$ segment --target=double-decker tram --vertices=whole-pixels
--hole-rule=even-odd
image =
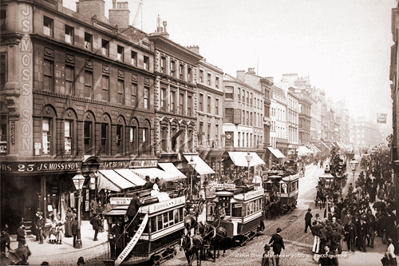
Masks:
[[[139,197],[141,204],[136,215],[131,222],[127,221],[126,212],[132,198],[132,193],[126,194],[121,197],[111,197],[110,202],[113,207],[110,211],[104,213],[110,228],[109,233],[110,250],[111,256],[115,261],[115,265],[119,265],[123,262],[130,264],[136,264],[148,261],[154,265],[159,265],[163,260],[176,256],[176,248],[183,233],[184,225],[184,212],[185,196],[173,197],[173,194],[161,193],[151,196],[150,191],[141,191]]]
[[[263,232],[265,227],[263,211],[264,189],[260,186],[249,185],[236,187],[234,184],[217,184],[212,190],[207,191],[206,200],[207,204],[206,209],[206,216],[207,222],[212,224],[219,223],[215,226],[220,226],[225,228],[227,233],[227,237],[242,245],[256,236],[259,232]],[[218,217],[218,210],[222,209],[223,216]]]

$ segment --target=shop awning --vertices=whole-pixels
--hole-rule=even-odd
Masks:
[[[195,169],[197,173],[201,175],[208,174],[212,174],[216,173],[197,155],[184,155],[184,156],[189,163],[191,159],[191,157],[196,164],[196,165]]]
[[[239,166],[248,167],[248,162],[246,158],[246,156],[249,154],[245,152],[228,152],[229,155],[231,159],[236,166]],[[263,160],[254,152],[250,152],[251,159],[249,165],[250,167],[255,166],[262,164],[265,164]]]
[[[141,178],[134,173],[129,169],[114,169],[115,173],[116,172],[123,177],[137,186],[144,186],[146,182]]]
[[[309,154],[313,152],[305,146],[300,146],[298,149],[298,155],[300,156],[304,156]]]
[[[158,164],[167,174],[168,176],[169,177],[163,180],[167,181],[171,181],[179,179],[186,178],[186,176],[179,171],[172,163],[158,163]]]
[[[118,191],[116,192],[129,188],[137,186],[123,177],[113,170],[99,170],[98,186],[98,190],[105,189],[113,191]]]
[[[326,148],[330,150],[330,147],[326,145],[323,141],[320,141]]]
[[[282,154],[280,150],[276,148],[268,147],[269,150],[276,158],[281,159],[279,158],[284,158],[286,157]]]
[[[167,177],[167,173],[157,168],[142,168],[138,169],[131,169],[132,172],[136,174],[144,180],[147,175],[151,178],[149,179],[154,179],[157,177],[161,179],[161,178],[165,178]]]

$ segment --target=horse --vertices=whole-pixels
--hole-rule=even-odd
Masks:
[[[189,234],[185,234],[181,239],[180,246],[180,250],[184,250],[187,261],[189,266],[191,266],[193,261],[194,255],[195,253],[197,261],[197,266],[201,266],[201,257],[199,254],[200,250],[201,252],[203,248],[203,240],[202,236],[198,235],[194,235],[192,238]]]
[[[317,207],[318,203],[320,203],[320,208],[321,210],[324,205],[326,201],[326,197],[325,196],[320,189],[319,191],[318,189],[316,196],[315,206]]]
[[[1,254],[1,265],[27,265],[28,263],[28,259],[31,254],[31,252],[27,244],[25,246],[18,248],[14,250],[10,250],[7,255],[4,253]]]
[[[225,228],[220,226],[216,227],[214,227],[210,225],[208,225],[206,230],[204,231],[208,232],[205,237],[205,238],[209,239],[210,245],[213,249],[214,250],[213,257],[213,261],[214,263],[219,256],[219,252],[221,248],[223,248],[223,252],[222,256],[224,257],[226,248],[227,232]],[[217,251],[217,256],[216,253],[216,249]]]
[[[186,229],[186,233],[191,231],[193,228],[195,231],[196,227],[197,229],[198,223],[195,216],[194,218],[194,215],[190,215],[190,214],[185,217],[184,218],[184,228]]]

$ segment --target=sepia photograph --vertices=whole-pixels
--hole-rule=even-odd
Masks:
[[[137,265],[196,266],[283,266],[300,265],[395,266],[399,255],[399,169],[399,0],[6,0],[0,0],[0,190],[1,265],[102,266]]]

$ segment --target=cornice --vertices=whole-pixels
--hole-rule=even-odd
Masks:
[[[202,89],[203,89],[212,93],[219,94],[217,95],[223,96],[224,94],[224,92],[208,86],[201,83],[197,83],[197,88]]]
[[[74,46],[58,41],[52,38],[50,38],[37,34],[32,34],[30,35],[32,40],[37,40],[50,43],[71,51],[71,53],[76,52],[80,53],[80,54],[106,62],[112,65],[116,65],[123,68],[126,68],[133,71],[141,73],[141,74],[153,77],[155,79],[156,75],[155,73],[149,72],[139,68],[137,68],[129,64],[108,58],[96,53]]]
[[[171,76],[163,73],[162,72],[154,71],[154,74],[158,77],[160,78],[160,82],[162,83],[166,83],[176,85],[174,86],[179,86],[180,84],[188,86],[193,88],[196,87],[196,84],[185,81],[182,80]],[[174,82],[176,83],[173,83]]]
[[[192,57],[192,59],[198,60],[198,61],[203,59],[203,57],[201,55],[197,54],[186,48],[176,43],[171,40],[160,35],[149,35],[148,37],[150,41],[156,42],[160,42],[159,45],[165,44],[169,45],[173,48],[177,49],[186,54],[187,56]],[[155,49],[162,50],[157,44],[157,48]]]

